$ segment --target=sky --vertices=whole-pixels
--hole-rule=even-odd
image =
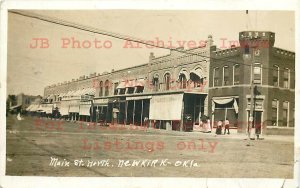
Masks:
[[[158,49],[150,49],[142,44],[139,48],[134,48],[122,40],[42,21],[15,14],[8,13],[8,50],[7,81],[8,85],[7,94],[16,94],[23,93],[33,95],[43,95],[43,91],[46,86],[72,80],[91,73],[102,73],[106,71],[116,70],[142,64],[148,62],[150,52],[154,52],[155,57],[168,54],[170,50]],[[245,11],[213,11],[151,10],[71,10],[65,11],[35,10],[30,12],[41,15],[103,30],[146,40],[161,40],[166,44],[171,41],[173,45],[177,47],[181,44],[188,48],[184,41],[194,41],[198,43],[207,39],[208,35],[212,35],[216,46],[221,47],[224,40],[226,46],[230,40],[238,40],[238,32],[247,30],[268,31],[276,32],[275,46],[286,50],[295,51],[295,26],[294,11],[249,11],[248,16]],[[34,48],[35,44],[33,38],[44,38],[48,40],[49,48]],[[81,48],[72,48],[72,40],[80,42]],[[85,41],[86,48],[81,47]],[[98,41],[95,47],[94,40]]]

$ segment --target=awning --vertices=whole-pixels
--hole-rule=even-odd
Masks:
[[[94,96],[96,92],[96,89],[94,88],[88,88],[85,94],[86,95],[93,95]]]
[[[216,104],[220,104],[222,105],[230,103],[230,102],[234,101],[233,106],[235,110],[236,113],[238,113],[238,105],[236,100],[235,97],[214,97],[216,98],[212,98],[213,103],[212,104],[212,111],[216,110],[215,109],[215,102]]]
[[[125,81],[124,81],[120,82],[120,83],[117,87],[116,89],[123,89],[127,86],[126,85]]]
[[[200,68],[192,70],[190,72],[191,75],[192,73],[196,75],[200,78],[203,78],[204,76],[202,71]]]
[[[70,105],[69,112],[72,113],[79,113],[79,105]]]
[[[175,94],[171,95],[153,96],[151,100],[150,101],[150,110],[149,119],[156,120],[180,120],[181,118],[181,114],[183,102],[183,94]]]
[[[144,87],[145,83],[145,80],[144,79],[140,79],[136,81],[135,82],[135,87],[141,86],[139,87]]]
[[[151,96],[136,96],[134,97],[126,97],[126,100],[137,100],[150,99],[153,97]]]
[[[23,105],[17,105],[10,107],[11,110],[15,109],[22,106]]]
[[[33,105],[30,109],[29,111],[33,112],[38,110],[40,105],[38,104],[33,104]]]
[[[81,115],[85,115],[90,116],[90,111],[91,105],[89,104],[87,105],[80,105],[80,109],[79,114]]]
[[[59,111],[62,116],[70,114],[69,113],[69,106],[62,106],[59,110]]]
[[[45,110],[43,111],[47,113],[45,114],[52,114],[52,112],[53,108],[49,106],[42,108]]]
[[[32,103],[30,106],[26,108],[26,111],[31,111],[29,110],[35,106],[33,105]]]
[[[128,80],[130,81],[125,81],[125,86],[126,88],[135,87],[135,80]]]

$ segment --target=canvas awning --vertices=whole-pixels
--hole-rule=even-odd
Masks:
[[[32,104],[30,105],[28,105],[30,106],[26,108],[26,111],[31,111],[29,110],[35,106]]]
[[[190,72],[191,75],[192,73],[196,75],[200,78],[203,78],[204,76],[202,71],[200,68],[192,70]]]
[[[235,102],[233,102],[233,106],[234,108],[236,113],[238,113],[238,105],[236,100],[235,97],[215,97],[213,98],[212,99],[213,103],[212,104],[212,111],[216,110],[215,109],[215,104],[217,104],[224,105],[229,103],[233,101]]]
[[[86,104],[84,105],[80,105],[79,115],[80,114],[81,115],[85,115],[90,116],[90,111],[91,105],[90,104]]]
[[[70,105],[69,110],[70,113],[79,113],[79,105]]]
[[[42,105],[43,111],[47,114],[51,114],[53,109],[53,104],[44,104]]]
[[[10,107],[11,110],[15,109],[22,106],[23,105],[17,105]]]
[[[129,81],[125,81],[125,88],[135,87],[135,80],[127,80]]]
[[[171,95],[165,95],[153,96],[151,100],[150,101],[150,110],[149,119],[156,120],[180,120],[181,118],[181,114],[183,102],[183,94],[173,94]]]
[[[38,104],[33,104],[31,108],[30,107],[29,111],[33,112],[38,110],[40,105]]]
[[[59,110],[59,111],[62,116],[70,114],[69,113],[69,106],[62,106]]]
[[[135,87],[139,87],[137,86],[141,87],[144,87],[145,83],[145,79],[137,79],[139,80],[135,81]]]
[[[117,89],[123,89],[127,86],[126,85],[125,81],[122,81],[122,83],[121,81],[117,87]]]

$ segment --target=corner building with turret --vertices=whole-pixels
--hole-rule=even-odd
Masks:
[[[44,90],[44,100],[43,104],[48,117],[64,118],[76,121],[98,122],[112,124],[122,124],[151,127],[161,129],[182,131],[193,130],[197,127],[201,127],[203,119],[211,118],[212,126],[216,126],[216,121],[228,119],[230,123],[230,128],[242,132],[246,132],[251,100],[251,86],[253,86],[253,99],[254,125],[260,128],[262,134],[289,134],[293,132],[294,122],[294,105],[295,97],[294,93],[295,83],[295,53],[274,47],[275,34],[271,32],[264,32],[248,31],[239,33],[240,47],[233,46],[229,49],[218,49],[213,43],[212,35],[208,37],[204,46],[190,49],[177,48],[170,51],[168,55],[157,57],[151,52],[147,63],[124,69],[98,74],[94,73],[87,76],[82,76],[71,81],[48,86]]]

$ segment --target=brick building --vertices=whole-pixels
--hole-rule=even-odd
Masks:
[[[235,126],[241,132],[245,132],[248,123],[251,98],[251,83],[253,80],[254,112],[254,125],[262,125],[262,131],[268,134],[272,134],[279,131],[284,134],[293,132],[294,122],[295,96],[295,53],[274,47],[275,37],[275,33],[271,32],[244,31],[239,33],[239,38],[240,46],[224,50],[217,50],[213,52],[211,57],[210,72],[211,77],[209,85],[209,114],[212,114],[212,120],[215,122],[228,118],[234,128]]]
[[[150,54],[148,63],[120,70],[114,70],[96,75],[95,73],[88,76],[82,76],[78,79],[46,87],[44,91],[44,96],[45,102],[53,105],[53,108],[58,107],[62,116],[68,116],[74,120],[98,121],[123,123],[139,125],[143,124],[145,119],[149,119],[153,126],[165,129],[182,129],[182,119],[185,114],[192,116],[194,121],[199,123],[200,117],[208,112],[208,102],[207,98],[208,90],[210,54],[215,48],[213,45],[211,35],[204,46],[186,50],[182,48],[171,50],[169,54],[161,57],[155,57],[153,53]]]
[[[149,62],[136,66],[99,74],[94,73],[89,76],[82,76],[78,79],[46,87],[44,91],[44,102],[53,109],[57,109],[61,116],[74,120],[91,121],[99,121],[103,122],[142,125],[149,119],[150,125],[158,128],[170,130],[183,130],[185,116],[190,116],[194,125],[199,124],[203,115],[210,116],[213,122],[229,118],[232,128],[236,128],[241,132],[245,132],[246,126],[248,120],[249,106],[251,96],[250,88],[252,79],[255,87],[254,104],[255,111],[254,116],[256,124],[263,123],[263,132],[267,128],[274,131],[288,132],[294,128],[294,90],[295,53],[274,47],[275,34],[271,32],[262,32],[248,31],[239,33],[240,46],[223,50],[217,49],[213,42],[212,36],[208,36],[205,46],[189,49],[178,48],[170,51],[168,55],[156,57],[152,52],[149,57]]]

